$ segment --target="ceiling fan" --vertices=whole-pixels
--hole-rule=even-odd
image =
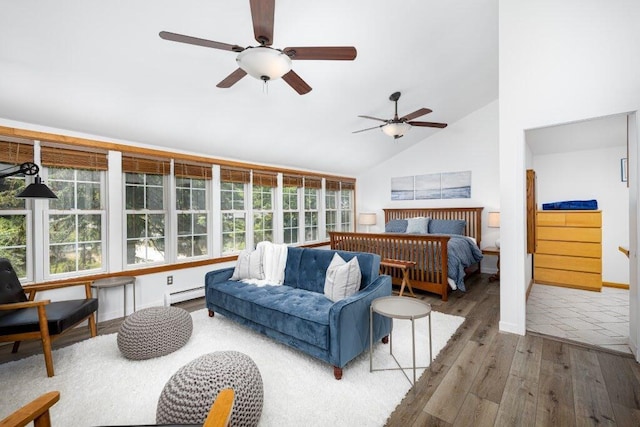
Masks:
[[[351,46],[341,47],[288,47],[281,50],[272,48],[274,20],[275,0],[250,0],[250,5],[255,39],[260,46],[249,46],[245,48],[237,45],[229,44],[163,31],[158,34],[162,39],[217,49],[238,52],[236,60],[240,67],[216,85],[220,88],[230,88],[247,74],[265,82],[282,77],[282,79],[301,95],[308,93],[312,88],[297,74],[292,70],[291,60],[354,60],[357,54],[356,48]]]
[[[396,92],[390,95],[389,100],[395,102],[395,114],[393,119],[387,120],[365,115],[359,115],[359,117],[385,122],[381,125],[352,132],[357,133],[374,129],[381,128],[384,133],[397,139],[402,137],[412,126],[424,127],[445,128],[447,124],[443,123],[416,121],[412,120],[416,118],[432,112],[432,110],[427,108],[422,108],[404,116],[399,118],[397,104],[401,94],[400,92]]]

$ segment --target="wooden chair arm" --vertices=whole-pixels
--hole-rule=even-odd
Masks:
[[[223,389],[218,394],[213,404],[203,425],[203,427],[228,427],[231,416],[235,397],[235,393],[233,389]]]
[[[31,291],[44,291],[49,290],[69,287],[74,286],[87,285],[91,285],[92,281],[83,280],[85,281],[68,282],[60,283],[31,284],[22,286],[26,294]]]
[[[92,280],[84,280],[80,281],[57,283],[33,284],[23,286],[24,292],[28,295],[28,299],[32,301],[35,297],[37,291],[45,291],[58,289],[70,287],[75,286],[84,286],[85,290],[85,295],[87,299],[92,298],[91,289]]]
[[[42,306],[49,304],[51,300],[42,300],[38,301],[30,301],[15,303],[4,304],[0,304],[0,310],[14,310],[18,309],[35,307]]]
[[[51,426],[50,421],[49,409],[57,402],[58,402],[61,394],[57,391],[51,391],[40,396],[26,405],[17,410],[7,417],[0,421],[0,427],[22,427],[27,425],[33,421],[35,426],[47,427]]]

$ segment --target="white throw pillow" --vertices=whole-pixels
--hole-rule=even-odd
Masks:
[[[255,250],[244,250],[238,255],[238,259],[231,280],[254,279],[259,279],[261,280],[265,278],[263,263],[262,248],[259,248]]]
[[[356,293],[360,287],[361,277],[361,272],[357,257],[353,257],[349,262],[345,262],[339,254],[335,253],[326,273],[324,292],[325,296],[335,302],[348,297]]]
[[[428,234],[428,227],[430,218],[420,217],[416,217],[407,219],[408,222],[406,232],[408,234]]]

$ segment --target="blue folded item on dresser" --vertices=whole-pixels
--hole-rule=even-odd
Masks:
[[[577,200],[546,203],[542,205],[542,210],[597,210],[598,208],[597,200]]]

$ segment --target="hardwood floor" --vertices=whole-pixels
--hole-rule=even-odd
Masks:
[[[445,304],[436,296],[418,293],[419,297],[433,305],[434,310],[465,317],[465,321],[440,354],[387,420],[387,426],[596,426],[640,426],[640,367],[631,356],[582,345],[559,341],[553,338],[529,334],[523,337],[498,331],[499,311],[499,282],[490,283],[486,274],[468,280],[468,293],[453,292]],[[0,346],[0,364],[41,352],[39,341],[22,342],[19,353],[12,354],[10,345]],[[53,347],[58,348],[88,338],[87,327],[72,331],[53,343]],[[116,333],[123,319],[115,319],[99,324],[99,334]],[[203,308],[203,299],[176,304],[190,311]]]

